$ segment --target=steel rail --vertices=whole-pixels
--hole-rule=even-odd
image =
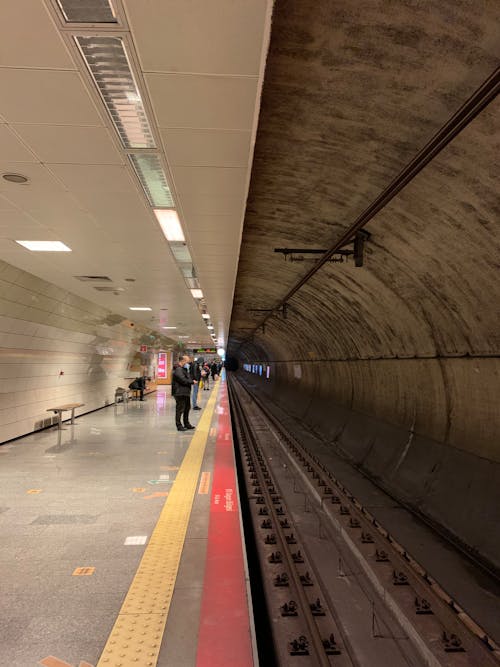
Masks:
[[[445,124],[377,197],[344,232],[341,236],[306,274],[290,289],[286,295],[259,324],[253,330],[240,345],[251,338],[267,321],[272,315],[286,304],[325,264],[343,245],[350,242],[353,236],[378,214],[402,189],[412,181],[419,172],[423,169],[482,111],[495,99],[500,91],[500,68],[497,68]]]
[[[281,545],[276,544],[276,547],[281,546],[281,552],[286,560],[286,564],[297,595],[300,608],[302,612],[301,618],[305,621],[309,632],[309,638],[311,646],[314,650],[318,667],[331,667],[332,663],[324,648],[322,638],[316,621],[310,610],[309,601],[304,589],[294,561],[291,555],[290,546],[286,539],[285,530],[281,526],[279,517],[273,512],[273,532],[277,533]],[[248,418],[241,404],[241,399],[233,392],[231,399],[233,406],[233,415],[246,437],[247,443],[251,442],[256,456],[259,457],[260,450]],[[267,488],[268,484],[264,478],[263,472],[254,463],[255,471],[259,479],[261,494],[267,500],[267,507],[274,510],[273,495],[282,498],[278,484],[268,470],[268,475],[271,479],[275,493],[271,494]],[[352,661],[348,652],[343,657]],[[329,608],[330,615],[333,621],[334,616]],[[289,519],[291,529],[294,523]],[[340,629],[336,627],[337,633]]]

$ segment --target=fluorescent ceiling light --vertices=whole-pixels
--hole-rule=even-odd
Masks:
[[[154,208],[174,208],[174,202],[159,156],[155,154],[148,154],[140,155],[132,152],[129,157],[143,188],[151,206]]]
[[[170,245],[171,250],[177,262],[180,264],[186,263],[191,261],[191,256],[188,248],[185,242],[176,242],[172,241]],[[188,280],[198,283],[197,278],[185,279],[188,284],[189,284]],[[199,287],[199,283],[195,285],[189,285],[194,287]]]
[[[185,281],[188,287],[191,288],[199,288],[199,282],[197,278],[186,278]]]
[[[116,15],[110,0],[85,0],[85,3],[80,0],[57,0],[66,21],[77,23],[117,23]]]
[[[161,328],[168,330],[174,330],[178,328],[175,326],[164,326]]]
[[[209,329],[213,329],[212,330],[215,328],[211,325],[207,325],[208,330]]]
[[[193,289],[189,290],[191,291],[193,298],[198,299],[202,299],[203,297],[203,293],[201,289]]]
[[[154,212],[164,234],[168,241],[173,242],[185,242],[184,236],[180,222],[177,213],[174,209],[155,209]]]
[[[178,335],[178,338],[183,339],[187,339],[191,336],[187,335]]]
[[[196,270],[193,264],[191,262],[190,264],[182,265],[180,266],[181,270],[182,273],[185,278],[190,278],[195,279],[196,277]]]
[[[157,148],[141,98],[139,90],[133,75],[123,39],[117,36],[102,36],[74,36],[75,40],[119,135],[124,148]]]
[[[202,316],[203,319],[210,319],[210,315],[206,313],[203,313]]]
[[[150,311],[153,309],[150,307],[129,307],[130,310],[135,311]]]
[[[26,241],[16,240],[16,242],[31,251],[40,251],[63,252],[71,252],[71,248],[70,248],[63,243],[59,241]]]

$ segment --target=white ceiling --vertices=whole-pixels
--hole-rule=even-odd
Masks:
[[[79,25],[66,24],[55,0],[1,0],[0,9],[0,173],[15,172],[29,177],[28,185],[15,185],[0,178],[0,258],[129,318],[129,306],[152,306],[152,313],[134,313],[134,319],[159,329],[160,322],[178,326],[177,333],[206,346],[210,341],[205,324],[179,270],[72,38],[74,34],[117,34],[125,37],[131,62],[160,151],[179,215],[220,346],[225,344],[228,331],[260,101],[260,95],[271,20],[272,0],[113,0],[120,24]],[[70,253],[30,253],[13,240],[61,240],[74,250]],[[100,292],[74,275],[109,275],[115,286],[126,289],[120,296]]]

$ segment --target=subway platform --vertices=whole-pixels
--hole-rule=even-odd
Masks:
[[[191,420],[197,430],[178,433],[174,423],[174,402],[167,387],[147,396],[145,401],[114,405],[78,418],[59,432],[55,427],[0,446],[0,556],[1,572],[0,621],[0,667],[134,667],[247,666],[257,664],[248,578],[241,523],[226,386],[222,379],[209,391],[199,391],[201,411],[191,411]]]

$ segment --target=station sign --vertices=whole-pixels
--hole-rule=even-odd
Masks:
[[[158,355],[157,378],[161,379],[165,379],[167,376],[167,361],[165,352],[159,352]]]

